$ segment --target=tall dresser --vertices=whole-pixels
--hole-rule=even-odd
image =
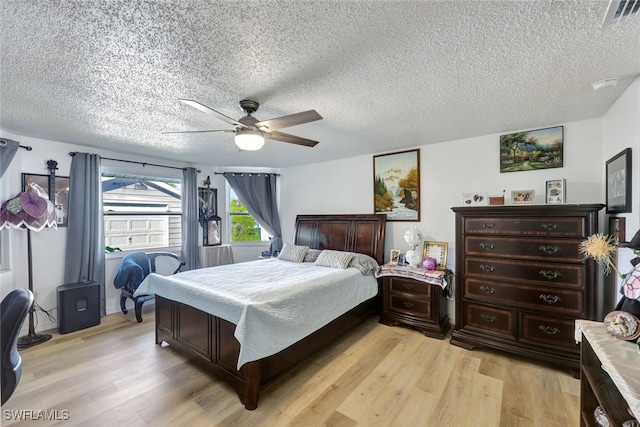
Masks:
[[[574,337],[575,319],[595,319],[599,311],[596,284],[597,266],[593,260],[585,260],[579,250],[581,240],[598,231],[598,212],[605,206],[600,204],[579,205],[543,205],[460,207],[452,208],[456,215],[456,257],[455,324],[450,343],[466,348],[487,347],[545,361],[568,370],[577,376],[579,372],[580,353]]]

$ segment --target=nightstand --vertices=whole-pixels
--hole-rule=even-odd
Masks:
[[[450,326],[447,311],[447,287],[452,278],[451,270],[427,272],[419,268],[405,267],[398,266],[394,263],[385,265],[379,268],[376,276],[382,279],[383,304],[379,322],[383,324],[391,326],[400,324],[412,327],[430,337],[442,339],[446,336]]]

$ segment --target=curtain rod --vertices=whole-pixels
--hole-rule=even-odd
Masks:
[[[277,176],[279,176],[281,175],[277,173],[263,172],[214,172],[214,175],[224,175],[225,173],[242,174],[250,174],[248,175],[255,174],[257,175],[262,174],[269,174]]]
[[[128,163],[139,164],[143,166],[144,167],[148,165],[153,166],[174,169],[181,170],[185,170],[186,168],[170,166],[158,164],[143,162],[135,161],[120,159],[101,157],[101,159],[115,161]],[[75,157],[76,152],[70,152],[69,155],[73,157],[74,155]],[[199,174],[202,170],[196,170]]]
[[[18,144],[19,147],[25,149],[27,151],[32,151],[32,147],[30,146],[25,146]],[[8,143],[4,140],[0,140],[0,146],[6,146],[7,144]]]

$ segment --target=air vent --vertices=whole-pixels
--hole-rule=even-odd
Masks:
[[[610,0],[609,6],[605,15],[602,26],[609,26],[617,24],[627,19],[629,19],[637,15],[640,9],[640,0]]]

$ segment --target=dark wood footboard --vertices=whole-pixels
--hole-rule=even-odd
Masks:
[[[372,298],[336,319],[309,336],[276,354],[263,359],[247,363],[241,367],[240,372],[236,369],[240,346],[234,335],[235,325],[227,321],[184,304],[158,296],[155,303],[156,317],[156,343],[166,342],[173,348],[183,354],[227,383],[234,387],[246,409],[256,409],[258,402],[259,392],[282,373],[324,347],[371,315],[378,312],[378,297]]]

